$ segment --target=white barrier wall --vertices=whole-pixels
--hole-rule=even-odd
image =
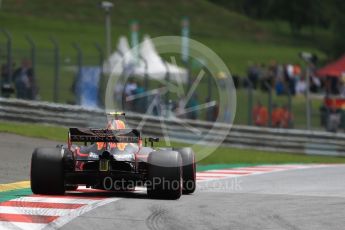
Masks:
[[[209,145],[218,140],[224,140],[221,145],[241,148],[245,148],[302,154],[330,155],[335,156],[345,156],[345,134],[341,133],[330,133],[318,131],[295,130],[263,128],[244,126],[233,126],[228,134],[227,130],[230,128],[228,124],[213,123],[198,121],[184,120],[183,123],[172,120],[139,114],[127,113],[127,119],[131,126],[135,127],[144,119],[142,125],[143,134],[160,137],[167,133],[172,140],[192,143],[196,143],[202,137]],[[105,112],[101,110],[87,109],[77,106],[31,101],[26,101],[14,99],[6,99],[0,98],[0,120],[40,123],[70,127],[104,127],[106,120]],[[200,131],[200,135],[195,135],[186,131],[185,124]],[[164,126],[160,125],[163,120]]]

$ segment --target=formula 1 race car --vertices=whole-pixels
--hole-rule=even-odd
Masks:
[[[106,129],[83,129],[73,128],[69,129],[67,145],[60,145],[55,148],[38,148],[33,152],[31,162],[31,189],[34,194],[55,195],[60,195],[70,190],[77,190],[79,185],[84,185],[89,188],[116,191],[129,191],[134,190],[136,186],[146,186],[148,198],[177,199],[183,194],[190,194],[195,191],[196,181],[195,157],[191,148],[153,148],[154,142],[158,142],[159,138],[152,138],[144,139],[144,146],[142,146],[143,139],[139,130],[126,128],[125,113],[109,113],[110,118]],[[76,141],[85,145],[75,145]],[[151,147],[146,146],[149,141]]]

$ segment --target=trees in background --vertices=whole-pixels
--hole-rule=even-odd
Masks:
[[[333,44],[332,49],[334,56],[339,56],[344,54],[345,50],[345,41],[344,43],[345,37],[345,1],[341,0],[332,0],[333,3],[334,1],[334,6],[333,4],[334,9],[333,13],[331,17],[332,22],[332,31],[334,35],[334,40]]]
[[[345,0],[288,0],[290,1],[282,0],[208,0],[213,3],[217,4],[230,10],[244,14],[252,18],[262,20],[282,20],[288,22],[290,26],[292,35],[299,35],[303,27],[321,28],[320,27],[328,30],[332,32],[332,44],[322,44],[327,45],[326,49],[330,51],[333,56],[337,56],[345,52],[345,44],[344,40],[345,36]]]

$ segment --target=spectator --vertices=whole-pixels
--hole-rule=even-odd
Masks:
[[[317,93],[320,89],[322,86],[321,80],[316,76],[315,71],[316,73],[316,69],[315,65],[311,65],[310,68],[310,91],[314,93]]]
[[[265,67],[267,66],[265,64],[261,64],[261,69],[259,77],[261,90],[265,91],[266,90],[266,86],[265,84],[269,83],[269,69]]]
[[[35,85],[34,73],[31,67],[31,63],[28,59],[23,59],[21,65],[21,67],[16,70],[13,75],[12,79],[15,85],[16,93],[16,97],[20,99],[35,99],[36,94]]]
[[[277,77],[277,66],[275,61],[271,61],[270,65],[268,66],[266,70],[262,70],[263,73],[261,81],[261,88],[263,91],[267,91],[271,90],[271,88],[275,86],[274,81]]]
[[[115,100],[118,106],[123,106],[122,102],[125,101],[123,97],[124,93],[124,86],[121,84],[123,83],[117,82],[114,88],[114,94]]]
[[[292,95],[295,95],[296,93],[296,85],[298,84],[300,77],[301,79],[302,70],[299,64],[295,64],[293,67],[293,79],[291,79],[291,81],[289,85],[290,87],[290,91]]]
[[[253,88],[253,89],[257,89],[257,85],[259,78],[260,73],[260,69],[258,64],[255,64],[251,65],[248,69],[248,78],[252,84]]]
[[[275,60],[272,60],[268,68],[268,76],[267,83],[272,87],[275,85],[273,84],[275,79],[276,79],[277,75],[277,64]],[[267,91],[267,88],[266,89]]]
[[[284,128],[289,128],[293,127],[293,115],[289,110],[288,106],[285,105],[283,108],[282,113],[281,127]]]
[[[253,112],[253,120],[255,125],[258,126],[267,126],[268,120],[268,111],[266,107],[261,104],[261,102],[258,102],[256,106],[254,107]]]
[[[321,87],[322,84],[321,83],[320,79],[313,75],[311,77],[311,82],[310,91],[313,93],[317,93]]]
[[[330,112],[328,118],[327,127],[327,131],[333,132],[337,132],[338,129],[341,121],[340,109],[339,111],[336,107],[337,106],[332,106],[330,110]]]
[[[340,93],[340,96],[343,98],[345,98],[345,83],[343,82],[341,82],[340,85],[339,89]]]
[[[284,78],[284,65],[280,64],[279,63],[276,67],[276,79],[280,79],[282,82]]]
[[[132,95],[133,93],[137,88],[137,83],[133,80],[135,79],[130,79],[128,83],[126,84],[125,89],[125,95],[128,96]]]
[[[345,72],[339,79],[339,87],[338,87],[339,89],[340,97],[345,98]]]
[[[0,74],[1,78],[0,82],[1,88],[1,94],[2,96],[7,98],[10,97],[11,94],[15,92],[14,91],[13,87],[11,83],[11,75],[10,71],[8,67],[8,64],[3,64],[1,67],[1,72]],[[15,65],[14,63],[12,69],[13,69]]]
[[[334,77],[329,77],[330,83],[330,88],[331,92],[330,93],[334,95],[338,95],[339,93],[339,89],[338,87],[339,83],[339,79]]]
[[[322,105],[320,107],[320,125],[324,127],[327,127],[327,123],[328,117],[330,112],[328,107],[324,100]]]
[[[194,120],[196,120],[198,117],[198,111],[197,113],[198,109],[197,108],[199,104],[197,97],[198,96],[194,93],[190,99],[187,103],[186,108],[187,106],[187,118]]]
[[[276,79],[275,86],[276,95],[278,95],[279,96],[284,94],[285,92],[284,87],[285,89],[284,83],[282,79]]]
[[[340,78],[333,77],[329,76],[325,78],[321,79],[315,75],[316,69],[314,65],[309,66],[309,71],[302,70],[302,67],[298,64],[280,64],[275,61],[271,61],[269,65],[261,64],[262,65],[254,64],[250,63],[246,73],[248,74],[243,83],[243,87],[250,87],[250,82],[254,89],[257,88],[258,84],[262,91],[267,91],[273,89],[275,89],[277,95],[282,95],[289,93],[293,96],[297,94],[304,94],[307,89],[306,72],[310,72],[310,79],[309,90],[314,93],[318,93],[322,89],[329,95],[337,95],[341,94],[342,97],[345,97],[345,85],[340,82]]]
[[[125,97],[123,98],[127,109],[130,110],[134,110],[134,104],[133,100],[127,100],[128,97],[132,96],[137,88],[137,83],[133,80],[135,79],[130,79],[128,83],[125,85],[124,94],[125,92]]]
[[[163,105],[162,95],[164,92],[164,87],[161,85],[159,89],[157,89],[155,93],[152,97],[151,100],[151,105],[149,102],[149,107],[152,107],[152,111],[148,111],[151,112],[152,112],[153,115],[157,116],[161,116],[162,114],[162,103]]]
[[[303,76],[302,78],[299,78],[301,79],[297,82],[295,91],[297,95],[304,95],[306,91],[307,85],[305,80]]]
[[[260,109],[262,106],[261,100],[260,102],[259,100],[252,110],[252,119],[254,124],[256,120],[256,119],[259,114]]]
[[[272,116],[272,126],[278,128],[282,127],[284,114],[285,111],[280,107],[275,104],[273,105]]]
[[[137,96],[133,101],[134,111],[140,113],[145,113],[146,109],[146,104],[147,96],[144,95],[145,91],[145,90],[140,82],[139,83],[138,81],[137,86],[135,90],[134,88],[133,95]]]
[[[186,116],[185,112],[186,114],[185,105],[186,107],[185,97],[181,97],[178,102],[177,105],[175,112],[176,113],[176,117],[180,118],[184,118],[186,117],[185,114]]]
[[[294,65],[288,64],[285,67],[285,81],[287,82],[288,88],[289,91],[291,95],[295,95],[296,94],[295,89],[295,82],[294,69]]]

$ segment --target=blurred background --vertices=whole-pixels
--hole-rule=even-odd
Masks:
[[[0,41],[1,97],[15,97],[26,100],[37,100],[102,108],[104,104],[104,90],[111,67],[122,54],[143,41],[148,40],[146,48],[138,51],[138,55],[133,60],[149,66],[154,65],[154,60],[160,60],[163,69],[160,77],[154,76],[154,70],[146,70],[143,66],[133,69],[130,63],[124,63],[121,70],[122,73],[132,68],[130,84],[114,89],[129,96],[146,92],[159,87],[161,78],[173,82],[174,73],[186,76],[185,89],[189,88],[205,64],[202,59],[188,59],[188,43],[181,47],[182,55],[176,57],[176,64],[167,57],[160,57],[153,44],[149,43],[149,38],[171,35],[194,39],[201,42],[216,52],[223,60],[230,70],[237,90],[237,107],[235,124],[253,125],[267,127],[327,130],[333,132],[344,132],[345,125],[345,60],[342,56],[345,50],[344,38],[345,34],[345,2],[340,0],[323,1],[319,0],[287,1],[261,0],[205,0],[173,1],[144,0],[130,1],[120,0],[103,2],[90,0],[49,0],[0,0]],[[216,76],[206,76],[200,83],[194,96],[187,102],[187,109],[213,101],[206,109],[186,114],[184,118],[213,121],[218,117],[216,81],[231,77],[220,71]],[[181,98],[169,94],[156,109],[149,112],[155,115],[161,115],[161,107],[168,108],[173,113],[178,113]],[[147,110],[134,105],[141,102],[136,101],[126,108],[135,112],[142,112]]]

